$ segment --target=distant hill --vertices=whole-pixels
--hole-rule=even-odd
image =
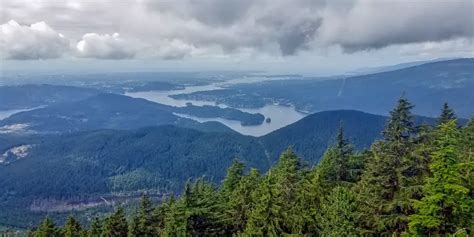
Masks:
[[[69,102],[81,100],[100,93],[100,91],[92,89],[67,86],[51,85],[20,85],[18,86],[0,86],[0,110],[24,109],[48,105],[65,102]]]
[[[359,149],[370,146],[373,141],[380,136],[386,122],[387,117],[356,111],[344,110],[338,111],[327,111],[321,112],[308,116],[293,124],[286,126],[262,137],[261,140],[274,157],[279,154],[288,146],[293,146],[298,153],[304,159],[313,163],[318,162],[323,153],[329,145],[333,144],[335,137],[334,135],[340,126],[344,128],[347,138]]]
[[[231,105],[237,105],[241,107],[260,107],[264,104],[275,103],[293,105],[299,110],[311,112],[346,109],[351,110],[357,110],[375,114],[387,115],[394,105],[396,101],[403,93],[416,106],[413,110],[415,114],[432,117],[437,116],[444,102],[448,102],[460,117],[467,118],[474,116],[474,73],[474,59],[456,59],[451,60],[428,63],[386,72],[321,81],[308,79],[304,80],[282,80],[248,84],[241,84],[230,86],[224,90],[175,95],[176,98],[185,98],[197,100],[212,100]]]
[[[89,130],[104,129],[135,129],[148,126],[157,126],[166,124],[212,131],[219,131],[234,132],[231,129],[217,122],[210,122],[202,124],[189,119],[182,118],[174,114],[175,112],[200,116],[222,117],[230,119],[239,120],[243,123],[255,124],[262,123],[264,119],[263,115],[246,113],[234,109],[228,108],[224,109],[212,106],[200,107],[191,105],[179,108],[155,103],[144,99],[133,98],[126,96],[115,94],[98,94],[82,100],[70,102],[54,104],[46,107],[18,113],[0,121],[0,133],[2,128],[12,128],[19,127],[27,132],[54,133],[66,133]]]
[[[447,58],[439,58],[437,59],[430,60],[424,61],[419,61],[409,62],[392,65],[376,67],[367,67],[354,70],[355,71],[348,72],[348,75],[358,75],[371,74],[385,72],[397,70],[401,69],[420,65],[430,63],[442,61],[452,60],[456,58],[449,59]]]

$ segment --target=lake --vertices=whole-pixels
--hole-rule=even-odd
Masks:
[[[296,111],[293,107],[278,105],[267,105],[261,108],[254,108],[250,109],[246,108],[234,108],[245,112],[254,113],[259,113],[272,120],[269,124],[265,122],[260,125],[252,126],[242,126],[239,121],[231,120],[220,118],[203,118],[181,114],[175,114],[178,116],[194,120],[200,122],[205,122],[214,121],[219,122],[244,135],[256,136],[256,137],[264,135],[295,122],[306,116],[307,114]],[[201,101],[180,99],[176,99],[169,97],[170,95],[185,94],[196,92],[207,91],[222,89],[226,86],[233,84],[260,82],[264,80],[276,80],[275,78],[255,77],[251,77],[247,78],[239,78],[217,83],[201,86],[189,86],[182,90],[160,91],[132,92],[124,93],[128,96],[137,98],[141,98],[158,103],[179,107],[184,107],[188,103],[198,106],[208,105],[217,106],[224,108],[229,106],[222,104],[217,104],[212,101]],[[284,78],[276,78],[279,79],[286,79]]]

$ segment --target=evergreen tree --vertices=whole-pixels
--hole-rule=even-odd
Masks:
[[[448,103],[445,102],[443,105],[442,111],[438,119],[438,124],[446,123],[453,120],[456,120],[456,116],[453,110],[449,107]]]
[[[126,237],[128,234],[128,225],[127,221],[125,217],[124,211],[120,206],[116,211],[115,213],[108,217],[105,223],[103,231],[103,235],[106,237]]]
[[[258,188],[260,180],[260,176],[259,172],[255,169],[251,169],[248,175],[242,177],[239,182],[235,188],[231,193],[224,209],[225,213],[226,222],[232,226],[231,232],[236,233],[241,233],[246,225],[249,213],[254,207],[254,203],[252,197],[252,193]]]
[[[244,174],[245,169],[245,165],[237,160],[233,160],[232,164],[227,170],[227,174],[222,183],[221,192],[222,195],[225,200],[229,197],[231,193],[237,186]]]
[[[419,201],[415,201],[416,214],[410,216],[410,232],[421,236],[426,235],[443,236],[453,234],[461,229],[467,229],[471,227],[469,222],[473,219],[474,204],[473,200],[469,195],[469,188],[465,186],[460,174],[459,165],[459,157],[457,147],[459,134],[454,120],[441,124],[437,136],[430,166],[433,176],[428,178],[423,188],[424,197]]]
[[[275,196],[274,191],[270,180],[268,176],[264,178],[264,179],[254,194],[255,205],[251,211],[249,215],[248,221],[245,229],[243,233],[244,236],[277,236],[282,233],[284,233],[284,220],[282,216],[282,212],[283,206]]]
[[[355,196],[347,187],[339,186],[332,190],[330,194],[325,198],[321,206],[319,221],[321,228],[321,236],[326,236],[330,237],[335,236],[359,236],[357,226],[358,220],[357,205],[355,201]]]
[[[140,218],[138,214],[137,214],[133,216],[128,227],[129,228],[129,232],[128,236],[131,237],[135,237],[142,236],[142,231],[140,227]]]
[[[332,187],[342,183],[351,181],[350,166],[350,159],[353,154],[353,150],[351,145],[347,141],[344,137],[343,130],[340,126],[336,138],[336,144],[328,149],[324,155],[323,158],[318,166],[319,177],[321,180],[321,185],[325,185],[327,187]]]
[[[152,217],[152,224],[153,232],[157,234],[160,237],[165,227],[165,221],[166,215],[169,211],[169,206],[167,201],[164,201],[164,202],[153,210]]]
[[[390,117],[383,133],[385,140],[388,141],[399,142],[399,143],[408,141],[416,131],[414,124],[413,115],[410,113],[414,106],[403,96],[398,99],[397,105],[390,113]]]
[[[225,227],[219,217],[221,212],[219,200],[219,195],[216,191],[213,185],[206,182],[201,178],[193,183],[188,182],[185,187],[182,197],[176,202],[170,204],[169,212],[165,219],[165,227],[163,233],[166,236],[183,236],[187,235],[196,236],[219,236],[225,231]]]
[[[460,159],[461,163],[460,165],[462,177],[468,188],[469,186],[470,194],[471,198],[474,198],[474,119],[471,119],[466,126],[462,128],[461,133],[459,145],[460,155]],[[474,228],[474,222],[473,225]]]
[[[80,224],[73,216],[69,216],[66,221],[65,225],[63,229],[63,233],[65,237],[77,237],[81,236],[82,230],[82,228]]]
[[[187,208],[191,214],[188,216],[187,225],[188,231],[191,236],[219,236],[223,234],[226,229],[222,222],[220,213],[222,213],[221,206],[219,202],[219,197],[213,185],[199,178],[192,186],[191,196],[188,197]]]
[[[91,237],[96,237],[101,236],[102,232],[103,232],[102,228],[102,224],[100,219],[98,217],[94,217],[91,222],[90,227],[88,231],[88,236]]]
[[[140,236],[156,236],[157,234],[153,228],[152,220],[153,210],[153,204],[151,200],[148,195],[146,195],[146,194],[142,196],[140,204],[139,213],[139,220],[138,224],[140,232]]]
[[[191,189],[189,182],[185,185],[185,190],[183,193],[183,197],[176,201],[173,195],[167,203],[168,211],[165,217],[165,226],[162,232],[164,236],[176,237],[181,236],[188,236],[187,225],[187,220],[189,215],[189,211],[187,210],[186,205],[184,198],[185,195],[190,195]]]
[[[302,217],[295,207],[297,204],[297,199],[300,188],[303,175],[303,166],[301,161],[291,149],[287,149],[281,156],[277,164],[268,173],[262,184],[255,193],[256,197],[255,208],[251,211],[248,222],[249,227],[245,229],[245,234],[255,235],[263,234],[265,235],[278,233],[299,234],[302,228]]]
[[[61,236],[60,231],[56,226],[52,219],[48,217],[45,218],[45,219],[35,232],[35,236],[38,237],[52,237]]]
[[[410,199],[419,196],[422,181],[423,169],[419,167],[419,161],[414,154],[415,137],[417,136],[413,121],[413,117],[410,110],[414,107],[402,96],[398,101],[397,105],[390,113],[390,117],[387,125],[383,133],[384,140],[376,143],[371,147],[372,153],[367,161],[366,169],[357,187],[359,207],[364,216],[361,224],[368,233],[379,235],[390,235],[395,233],[397,235],[407,230],[408,216],[413,213],[413,210]]]

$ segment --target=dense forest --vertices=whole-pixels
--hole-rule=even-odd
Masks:
[[[71,215],[62,227],[56,226],[52,219],[47,218],[38,226],[29,232],[33,236],[331,236],[468,236],[474,234],[474,163],[473,159],[474,137],[474,120],[463,126],[457,124],[454,112],[445,104],[436,126],[416,126],[411,111],[413,107],[405,98],[401,98],[391,113],[380,140],[374,142],[370,148],[358,153],[345,137],[343,127],[339,130],[336,141],[325,153],[321,161],[313,167],[309,167],[290,148],[282,153],[277,163],[264,175],[236,160],[227,170],[227,174],[219,188],[204,178],[188,181],[180,196],[170,196],[155,205],[147,195],[143,195],[139,208],[128,216],[122,207],[117,207],[115,212],[107,216],[98,216],[89,223],[80,223]]]

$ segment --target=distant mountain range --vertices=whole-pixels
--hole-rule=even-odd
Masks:
[[[267,81],[259,83],[233,85],[219,91],[208,91],[176,95],[175,98],[198,100],[210,100],[239,107],[260,107],[265,104],[277,103],[291,105],[302,111],[313,112],[342,109],[357,110],[376,114],[387,115],[399,97],[403,94],[415,105],[414,112],[420,115],[432,117],[438,114],[444,102],[448,102],[460,117],[469,118],[474,115],[474,73],[474,59],[456,59],[451,60],[428,63],[395,70],[372,74],[348,77],[323,81],[310,79],[304,80],[289,80]]]
[[[418,61],[403,63],[392,65],[376,67],[367,67],[358,69],[347,73],[349,75],[361,75],[378,73],[397,70],[406,68],[420,65],[430,63],[444,61],[453,60],[457,58],[439,58],[437,59],[422,61]]]
[[[25,109],[41,106],[51,105],[57,103],[78,101],[100,93],[98,90],[68,86],[52,85],[21,85],[17,86],[0,86],[0,110]]]

